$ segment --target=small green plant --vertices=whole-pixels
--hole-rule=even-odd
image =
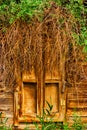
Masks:
[[[48,107],[49,108],[43,109],[43,115],[45,115],[46,117],[46,115],[50,116],[52,112],[53,107],[54,106],[47,101],[46,102]]]
[[[63,126],[63,130],[86,130],[83,123],[81,121],[81,117],[76,114],[74,114],[73,117],[73,124],[72,125],[66,122]]]
[[[54,106],[47,101],[46,102],[48,107],[49,108],[43,109],[43,115],[42,116],[38,116],[37,114],[37,117],[39,120],[42,130],[56,130],[57,128],[57,126],[55,122],[53,122],[53,118],[51,116],[53,107]],[[36,123],[34,123],[36,128],[36,130],[40,130],[39,125]],[[49,117],[49,118],[48,119],[48,117]]]
[[[53,105],[49,104],[50,103],[46,101],[47,105],[48,105],[48,109],[46,111],[46,108],[43,112],[43,116],[37,116],[37,117],[39,120],[41,127],[39,127],[39,124],[35,122],[34,123],[36,130],[86,130],[84,126],[81,121],[81,119],[78,115],[74,114],[73,117],[73,124],[70,126],[67,122],[64,124],[60,123],[62,124],[60,124],[53,122],[53,118],[51,117],[48,119],[48,116],[51,116],[52,111]],[[7,122],[8,118],[3,119],[2,115],[2,111],[0,114],[0,130],[12,130],[12,126],[7,126]],[[24,130],[29,130],[29,127],[28,127],[26,122],[26,128],[25,126]]]
[[[81,121],[81,119],[78,115],[74,114],[73,117],[73,124],[71,125],[67,122],[64,124],[60,123],[60,124],[53,122],[53,117],[51,116],[53,107],[54,106],[48,103],[50,102],[46,101],[48,108],[43,110],[43,116],[37,116],[37,117],[39,120],[42,130],[86,130],[84,127],[84,126]],[[34,123],[36,128],[36,130],[40,130],[40,128],[38,124],[39,123]],[[51,118],[48,118],[49,117]]]
[[[8,126],[6,125],[8,118],[3,119],[2,115],[2,111],[0,114],[0,130],[12,130],[12,126]]]
[[[25,130],[29,130],[29,127],[26,126],[24,129]]]
[[[66,122],[63,126],[63,130],[71,130],[71,129],[68,123]]]
[[[81,119],[78,115],[74,115],[73,122],[72,129],[77,130],[84,130],[84,126],[81,121]]]

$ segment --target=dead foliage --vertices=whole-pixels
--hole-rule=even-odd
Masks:
[[[45,71],[50,70],[50,72],[57,66],[62,78],[63,84],[64,86],[67,82],[67,86],[69,83],[69,86],[74,86],[77,81],[81,81],[83,74],[83,69],[80,63],[84,60],[84,56],[82,54],[82,47],[76,45],[76,41],[73,37],[72,35],[74,32],[78,34],[79,34],[79,30],[77,22],[71,14],[69,14],[67,10],[63,8],[59,7],[57,7],[53,2],[52,6],[44,11],[44,17],[41,23],[40,20],[39,22],[38,17],[33,17],[29,24],[21,20],[18,20],[15,22],[9,27],[7,32],[3,35],[1,35],[0,42],[0,54],[1,52],[0,58],[1,62],[4,66],[4,75],[5,85],[8,88],[12,86],[12,87],[17,85],[19,80],[20,80],[22,72],[26,70],[26,71],[30,71],[33,66],[36,70],[36,74],[37,76],[40,69],[44,69]]]

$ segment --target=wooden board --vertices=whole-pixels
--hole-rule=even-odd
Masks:
[[[59,112],[59,87],[57,83],[45,83],[45,108],[48,108],[48,106],[46,102],[46,100],[49,104],[53,105],[52,113],[53,112]]]
[[[23,114],[26,114],[24,115],[28,114],[32,115],[32,114],[37,112],[37,84],[35,83],[23,83],[23,87],[24,85],[23,90]]]

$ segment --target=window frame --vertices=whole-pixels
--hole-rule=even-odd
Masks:
[[[23,111],[22,107],[23,103],[22,105],[23,101],[20,99],[23,99],[23,82],[37,83],[37,112],[36,114],[40,116],[43,114],[43,111],[42,111],[44,107],[44,84],[47,83],[57,83],[59,86],[59,116],[57,116],[52,120],[55,122],[64,122],[66,109],[66,89],[65,92],[62,92],[62,85],[63,87],[62,80],[60,79],[45,79],[43,78],[43,74],[40,70],[40,72],[39,76],[35,79],[23,79],[23,76],[22,79],[20,82],[20,85],[16,87],[18,88],[15,89],[14,96],[14,124],[16,127],[19,123],[23,123],[27,121],[27,122],[31,123],[35,122],[39,122],[39,118],[38,120],[37,116],[30,116],[28,115],[24,118],[25,115],[23,115]]]

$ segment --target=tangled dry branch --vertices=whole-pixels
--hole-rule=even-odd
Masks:
[[[71,14],[69,14],[67,10],[63,8],[58,7],[54,4],[52,4],[52,6],[44,11],[44,17],[42,22],[39,21],[37,17],[32,18],[31,22],[27,23],[21,20],[18,20],[13,24],[11,26],[5,34],[1,35],[0,40],[0,54],[1,52],[0,59],[0,64],[5,66],[4,67],[4,76],[5,86],[10,87],[16,86],[18,81],[21,76],[21,74],[24,70],[29,71],[30,71],[33,66],[36,70],[37,75],[40,68],[41,63],[43,62],[43,69],[46,70],[54,70],[56,65],[61,74],[63,82],[74,85],[78,80],[81,81],[83,74],[83,69],[81,65],[81,63],[84,59],[84,57],[82,53],[82,48],[77,45],[76,46],[76,41],[73,37],[74,32],[78,34],[79,33],[79,29],[77,24],[74,18]]]

